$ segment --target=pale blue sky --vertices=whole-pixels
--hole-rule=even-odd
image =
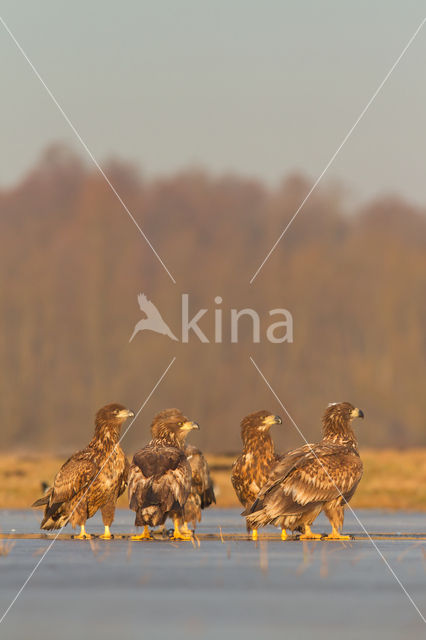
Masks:
[[[33,2],[10,0],[0,2],[0,13],[100,162],[113,155],[135,161],[147,175],[163,174],[192,165],[201,165],[219,174],[227,170],[264,179],[273,184],[290,171],[301,169],[315,180],[426,13],[425,2],[368,1],[174,0],[112,2],[87,0]],[[422,204],[426,203],[425,156],[426,118],[426,25],[327,174],[327,180],[341,180],[357,200],[385,191],[394,191]],[[9,37],[0,24],[1,96],[1,120],[0,185],[13,184],[34,162],[50,142],[65,141],[80,149],[72,132]]]

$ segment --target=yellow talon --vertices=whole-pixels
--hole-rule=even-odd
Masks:
[[[81,526],[80,534],[75,536],[74,535],[74,539],[80,540],[87,539],[91,539],[92,536],[85,531],[85,527],[86,526],[82,525]]]
[[[179,530],[179,522],[177,518],[174,521],[174,531],[173,535],[171,539],[174,540],[178,540],[191,541],[192,539],[192,535],[190,532],[189,534]]]
[[[281,540],[285,541],[287,538],[286,528],[285,530],[284,527],[281,531]]]
[[[146,524],[143,531],[140,535],[137,535],[131,536],[131,540],[135,541],[148,540],[153,540],[153,538],[150,533],[149,528]]]
[[[326,540],[351,540],[351,537],[347,535],[343,535],[339,533],[339,532],[336,528],[332,526],[332,531],[329,535],[324,537],[323,539]]]
[[[323,538],[321,534],[316,534],[312,532],[309,525],[305,525],[305,529],[303,534],[300,535],[299,540],[319,539]]]
[[[257,529],[253,529],[252,532],[252,539],[253,541],[257,541],[258,539],[258,533]]]
[[[105,525],[105,529],[104,534],[100,535],[100,539],[103,539],[108,540],[113,538],[113,537],[110,531],[109,526]]]

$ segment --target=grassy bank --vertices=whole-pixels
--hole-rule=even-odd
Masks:
[[[364,476],[351,503],[353,507],[364,508],[398,509],[426,511],[426,449],[413,449],[404,451],[388,450],[363,450],[361,454],[364,462]],[[41,495],[41,482],[51,483],[56,472],[65,458],[53,457],[46,457],[2,455],[0,459],[0,508],[26,508]],[[217,506],[222,507],[239,507],[230,480],[230,471],[233,458],[228,456],[208,456],[217,492]],[[127,507],[127,498],[124,494],[119,501],[119,506]]]

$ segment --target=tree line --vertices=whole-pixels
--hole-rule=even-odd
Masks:
[[[162,408],[176,406],[201,424],[195,442],[210,452],[234,452],[240,447],[239,422],[245,414],[264,408],[281,414],[284,426],[276,428],[275,437],[281,451],[301,443],[301,437],[249,359],[257,364],[308,441],[319,437],[321,415],[328,402],[348,400],[365,411],[366,419],[358,428],[360,443],[367,446],[425,446],[426,378],[426,218],[424,210],[390,194],[348,211],[343,188],[331,184],[314,192],[253,283],[249,281],[309,190],[312,183],[301,174],[288,175],[276,188],[236,175],[215,176],[197,168],[150,180],[126,162],[113,161],[106,166],[109,178],[173,276],[174,284],[102,177],[66,147],[53,146],[16,187],[0,190],[1,259],[0,333],[2,450],[65,452],[85,444],[91,434],[95,410],[113,400],[138,410],[173,357],[174,363],[122,443],[128,454],[148,439],[151,416]],[[152,332],[141,332],[129,343],[136,322],[143,316],[136,298],[141,291],[155,304],[174,334],[180,338],[182,294],[188,294],[190,312],[208,308],[199,323],[205,335],[215,336],[215,310],[220,306],[224,318],[233,309],[254,309],[261,319],[261,341],[253,343],[253,328],[249,317],[239,319],[238,342],[231,342],[230,329],[224,322],[222,342],[202,343],[193,333],[186,344]],[[271,343],[265,337],[270,309],[286,308],[293,318],[293,342]]]

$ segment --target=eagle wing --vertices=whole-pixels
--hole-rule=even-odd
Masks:
[[[40,527],[46,529],[59,528],[66,525],[72,513],[76,510],[86,491],[88,492],[91,485],[99,471],[98,467],[92,459],[93,453],[86,449],[75,454],[64,463],[54,479],[53,486],[48,489],[43,497],[36,501],[32,506],[45,508],[44,516]],[[73,500],[77,500],[77,504],[73,506]]]
[[[130,508],[136,511],[145,507],[156,505],[164,512],[170,511],[175,503],[183,508],[191,487],[191,476],[190,467],[184,452],[174,447],[157,447],[148,445],[134,455],[129,474],[129,500]]]
[[[124,459],[125,464],[123,472],[120,479],[119,480],[119,486],[118,497],[122,495],[124,492],[128,484],[128,481],[130,466],[127,456],[125,456]]]
[[[50,505],[63,503],[70,500],[79,493],[88,488],[93,481],[99,471],[98,466],[91,460],[88,451],[81,451],[70,457],[63,465],[55,477],[49,503]]]
[[[252,477],[249,478],[245,462],[245,456],[239,456],[235,461],[232,467],[231,476],[231,481],[238,498],[243,505],[248,506],[251,504],[259,492],[260,488]]]
[[[358,455],[350,451],[344,446],[331,443],[321,443],[313,445],[307,445],[291,452],[280,461],[272,471],[270,479],[262,489],[252,507],[246,511],[245,515],[262,509],[267,502],[269,511],[281,514],[294,514],[302,512],[313,505],[330,501],[341,495],[345,496],[351,494],[361,478],[362,472],[362,464]]]
[[[258,456],[255,456],[251,453],[240,455],[235,461],[232,467],[231,477],[231,481],[238,498],[243,505],[248,507],[253,503],[270,476],[271,470],[271,464]],[[274,459],[272,466],[275,466],[276,462]]]
[[[203,509],[216,502],[213,483],[207,461],[201,451],[192,445],[187,445],[185,449],[185,453],[190,464],[192,473],[192,490],[196,492],[199,496],[201,501],[201,508]]]

